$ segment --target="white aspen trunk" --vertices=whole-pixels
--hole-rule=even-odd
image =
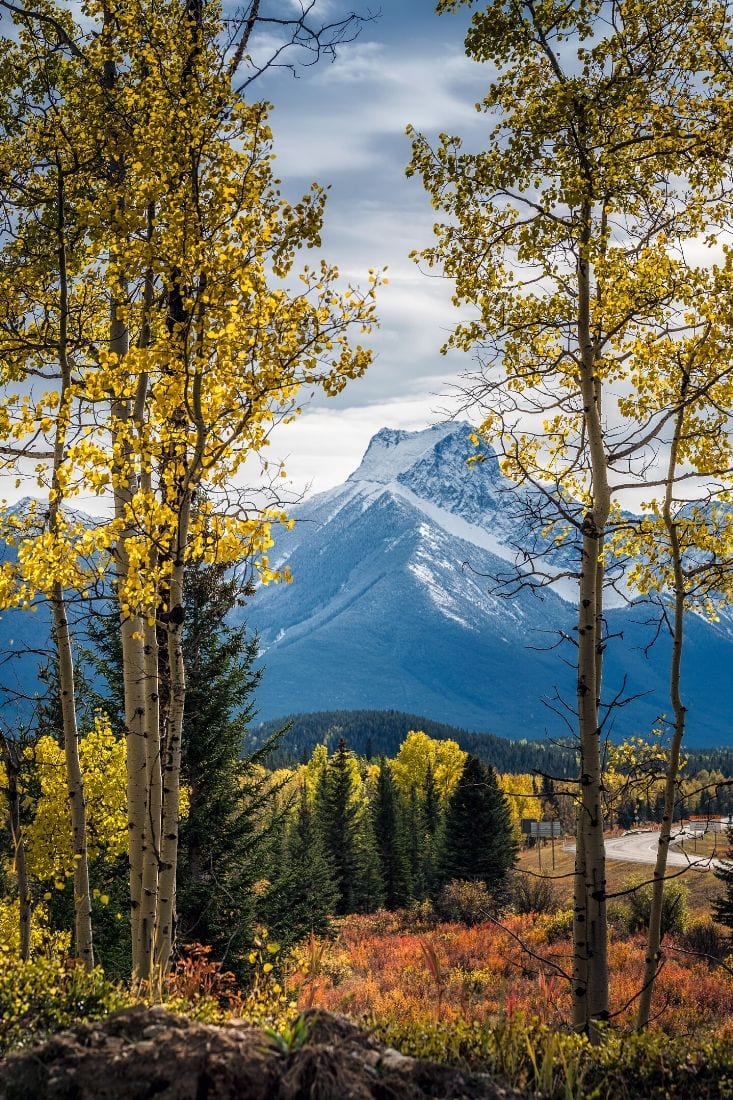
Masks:
[[[162,785],[157,631],[155,623],[146,622],[144,628],[145,690],[145,745],[147,785],[147,820],[143,838],[141,891],[138,936],[138,976],[148,982],[153,976],[156,925],[158,908],[159,872],[161,853]]]
[[[78,732],[76,718],[73,660],[65,601],[61,586],[56,584],[51,597],[51,605],[58,652],[58,665],[70,818],[74,872],[75,950],[87,969],[92,969],[94,962],[86,834],[86,812],[84,788],[78,749]]]
[[[156,620],[158,606],[151,606],[143,626],[144,693],[144,747],[146,763],[146,821],[142,836],[140,905],[135,953],[137,958],[137,973],[139,978],[149,982],[153,978],[155,939],[158,905],[159,871],[161,852],[162,787],[161,764],[162,746],[158,646]],[[138,348],[147,348],[150,343],[150,313],[153,302],[154,286],[152,272],[148,269],[145,280],[142,320]],[[144,424],[147,389],[147,374],[139,378],[133,414],[135,424],[140,428]],[[152,495],[152,480],[149,468],[143,467],[140,478],[141,488],[147,495]],[[152,238],[155,211],[151,204],[148,210],[148,241]],[[152,574],[157,563],[157,553],[151,543],[149,554],[149,567]]]
[[[163,818],[161,844],[160,885],[158,924],[156,939],[156,965],[162,974],[168,969],[173,946],[175,910],[176,876],[178,851],[179,807],[181,756],[186,681],[182,641],[184,617],[184,589],[185,555],[190,521],[191,493],[187,487],[183,490],[179,513],[179,520],[169,588],[169,607],[166,620],[169,678],[169,692],[168,729],[163,770]]]
[[[126,613],[121,607],[120,623],[125,711],[126,771],[126,794],[128,822],[130,882],[130,908],[133,979],[141,979],[140,938],[139,933],[147,818],[147,780],[145,662],[142,619],[135,613]],[[112,420],[121,426],[113,432],[112,447],[117,456],[112,479],[115,518],[125,523],[115,545],[115,567],[118,591],[123,592],[130,573],[130,564],[127,543],[134,533],[128,520],[128,506],[136,491],[138,482],[130,441],[124,437],[134,413],[129,400],[114,399],[111,406]],[[109,133],[108,169],[118,191],[117,205],[120,212],[124,210],[122,188],[125,178],[125,165],[118,146],[119,124],[115,109],[114,94],[118,79],[115,61],[110,59],[103,63],[102,86],[110,93],[107,114]],[[128,304],[127,284],[124,277],[111,293],[109,350],[122,363],[128,354],[130,341],[129,330],[124,311]],[[105,7],[103,17],[103,36],[115,34],[115,21],[111,9]],[[117,253],[124,256],[126,243],[124,238],[117,241]]]
[[[65,597],[61,584],[57,581],[51,588],[50,602],[56,640],[68,801],[69,806],[74,874],[75,951],[87,969],[93,968],[94,964],[90,890],[88,868],[86,811],[84,787],[79,755],[73,659]],[[57,158],[56,228],[59,277],[59,340],[58,353],[61,382],[54,448],[51,489],[48,510],[49,530],[58,535],[62,493],[62,486],[59,474],[65,458],[71,397],[71,371],[68,356],[68,321],[69,313],[64,178],[61,165]]]
[[[580,356],[580,388],[591,475],[591,503],[584,517],[578,615],[578,665],[577,698],[580,744],[580,781],[578,833],[582,835],[576,862],[574,932],[578,938],[574,944],[575,964],[572,988],[574,1025],[597,1039],[597,1024],[605,1024],[609,1018],[609,996],[605,858],[602,804],[603,787],[598,703],[601,695],[599,648],[604,573],[601,560],[602,542],[610,508],[610,494],[600,406],[601,384],[595,372],[596,356],[590,325],[591,286],[589,252],[591,229],[591,209],[589,201],[581,210],[581,235],[577,267],[578,287],[578,340]]]
[[[586,931],[587,927],[586,915],[587,909],[585,849],[585,832],[582,827],[583,817],[582,801],[578,797],[576,827],[576,848],[574,868],[573,922],[572,1019],[574,1029],[583,1030],[586,1025],[586,1011],[588,976]]]
[[[139,979],[147,975],[141,973],[140,944],[140,920],[144,854],[146,843],[147,807],[146,692],[146,668],[143,623],[139,615],[121,610],[120,624],[125,710],[126,772],[126,794],[128,818],[132,960],[132,977]],[[119,456],[113,474],[115,518],[126,522],[115,546],[115,562],[118,590],[123,594],[131,566],[126,542],[133,536],[127,517],[127,507],[135,492],[137,484],[129,442],[123,438],[130,416],[128,402],[116,401],[112,407],[113,420],[118,421],[122,428],[113,437],[113,447]],[[126,323],[117,314],[122,302],[118,300],[111,302],[110,350],[123,360],[129,349],[129,335]]]
[[[662,919],[666,871],[679,769],[681,746],[685,731],[686,711],[680,692],[680,675],[684,636],[685,586],[678,529],[672,513],[672,496],[678,452],[684,417],[684,409],[680,409],[677,417],[667,472],[663,518],[670,543],[674,580],[673,644],[670,671],[670,697],[674,715],[674,725],[665,777],[664,806],[653,876],[651,907],[642,985],[637,1012],[636,1028],[643,1031],[649,1024],[654,985],[661,959]]]

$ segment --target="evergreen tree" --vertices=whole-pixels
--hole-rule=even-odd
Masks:
[[[352,900],[353,912],[368,913],[375,911],[384,905],[384,887],[371,815],[365,808],[359,819],[355,838],[356,862],[356,873],[352,888]]]
[[[382,899],[382,889],[377,856],[366,803],[360,789],[361,781],[355,759],[342,738],[337,749],[321,774],[316,797],[317,812],[326,854],[332,866],[338,895],[336,909],[338,915],[356,911],[369,911],[378,907]]]
[[[433,897],[439,882],[439,856],[442,846],[442,830],[443,814],[431,764],[429,762],[422,790],[416,784],[411,787],[405,813],[408,858],[411,871],[413,897],[419,899]]]
[[[503,882],[516,857],[517,849],[508,805],[499,787],[494,770],[474,756],[468,756],[463,773],[447,807],[440,865],[441,879],[444,883],[453,879],[482,880],[493,894],[500,892]]]
[[[423,845],[423,872],[426,886],[427,896],[434,896],[440,880],[440,861],[443,845],[445,818],[432,767],[428,765],[425,782],[424,813],[425,831]]]
[[[181,774],[189,792],[189,811],[180,828],[177,905],[179,943],[197,941],[211,945],[214,956],[235,971],[250,942],[252,922],[256,919],[254,882],[263,878],[267,836],[267,812],[275,793],[262,764],[272,746],[272,739],[250,756],[241,755],[253,713],[253,694],[263,670],[253,668],[258,654],[257,637],[248,638],[244,627],[233,628],[225,620],[247,593],[222,565],[192,567],[187,574],[184,648],[188,682],[185,705]]]
[[[372,819],[375,842],[379,860],[384,891],[384,905],[391,910],[406,906],[412,900],[413,894],[408,852],[405,808],[400,795],[394,784],[389,766],[382,757],[372,808]]]
[[[282,944],[296,943],[311,931],[320,936],[326,935],[330,927],[329,917],[336,909],[338,896],[332,864],[326,854],[317,817],[308,797],[307,787],[303,784],[300,791],[296,812],[286,832],[286,839],[279,864],[274,870],[272,884],[264,902],[264,917],[271,934]]]
[[[424,809],[418,796],[417,789],[413,786],[411,790],[405,817],[406,825],[407,850],[411,875],[413,897],[420,900],[429,895],[431,889],[428,875],[426,842],[428,838],[426,833]]]
[[[434,772],[431,763],[428,762],[425,781],[424,814],[425,827],[430,837],[435,837],[441,824],[441,811],[439,794],[436,786]]]
[[[712,901],[712,910],[713,918],[728,929],[733,931],[733,828],[728,828],[728,835],[729,847],[725,859],[720,861],[714,868],[714,874],[723,887],[722,893]]]

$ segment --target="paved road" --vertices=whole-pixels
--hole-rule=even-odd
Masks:
[[[638,862],[654,866],[656,858],[659,830],[650,830],[607,839],[605,843],[606,857],[611,860],[629,862]],[[696,856],[694,852],[685,853],[678,850],[671,844],[668,852],[667,865],[677,867],[688,866],[697,870],[708,871],[719,865],[720,861],[709,857]],[[678,838],[694,836],[685,830],[684,835],[677,829],[673,835]],[[574,851],[574,845],[569,847]]]

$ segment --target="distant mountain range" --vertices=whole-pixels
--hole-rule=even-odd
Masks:
[[[358,469],[340,486],[307,500],[294,511],[296,526],[278,537],[274,562],[291,566],[294,583],[260,588],[241,613],[259,633],[266,672],[257,695],[260,718],[278,718],[293,712],[370,709],[407,711],[467,729],[484,729],[512,739],[567,735],[562,698],[573,706],[572,652],[554,645],[560,631],[574,635],[573,585],[567,579],[538,596],[524,587],[509,599],[497,594],[490,578],[512,567],[518,530],[513,498],[490,451],[478,465],[466,465],[473,451],[469,425],[450,422],[417,433],[382,429],[373,437]],[[604,667],[606,700],[619,694],[634,701],[613,711],[613,735],[646,734],[669,708],[666,685],[670,646],[664,634],[646,655],[655,630],[652,608],[633,604],[608,611],[609,640]],[[687,740],[690,745],[732,745],[731,698],[733,635],[730,618],[713,625],[692,614],[688,620],[682,688],[689,711]]]
[[[509,599],[497,593],[491,577],[511,570],[523,534],[511,490],[490,450],[479,464],[469,466],[466,459],[475,452],[467,424],[443,423],[418,433],[383,429],[372,438],[360,466],[343,485],[308,499],[295,510],[295,529],[279,532],[271,562],[291,567],[294,583],[263,586],[236,615],[259,632],[265,673],[257,694],[259,717],[264,721],[305,712],[373,710],[406,712],[466,730],[483,730],[514,740],[567,736],[574,699],[571,643],[557,644],[560,630],[572,639],[575,625],[574,584],[566,578],[538,596],[525,587]],[[604,695],[632,700],[613,711],[612,735],[646,734],[668,710],[667,679],[670,646],[665,632],[647,653],[656,628],[651,607],[636,605],[611,608],[607,614],[609,640],[604,659]],[[730,616],[713,625],[689,615],[683,663],[683,694],[688,710],[687,744],[708,747],[733,745],[731,706],[733,627]],[[27,696],[37,690],[36,662],[48,645],[48,615],[43,610],[0,612],[0,698],[14,687]],[[13,721],[13,706],[0,713],[0,720]],[[0,544],[0,561],[10,552]]]

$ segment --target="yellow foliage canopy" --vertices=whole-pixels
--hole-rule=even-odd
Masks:
[[[468,754],[453,740],[440,740],[432,738],[422,731],[409,731],[392,765],[392,774],[397,787],[405,798],[409,799],[413,788],[419,793],[424,789],[428,771],[432,771],[436,789],[443,806],[447,803],[461,776]]]

